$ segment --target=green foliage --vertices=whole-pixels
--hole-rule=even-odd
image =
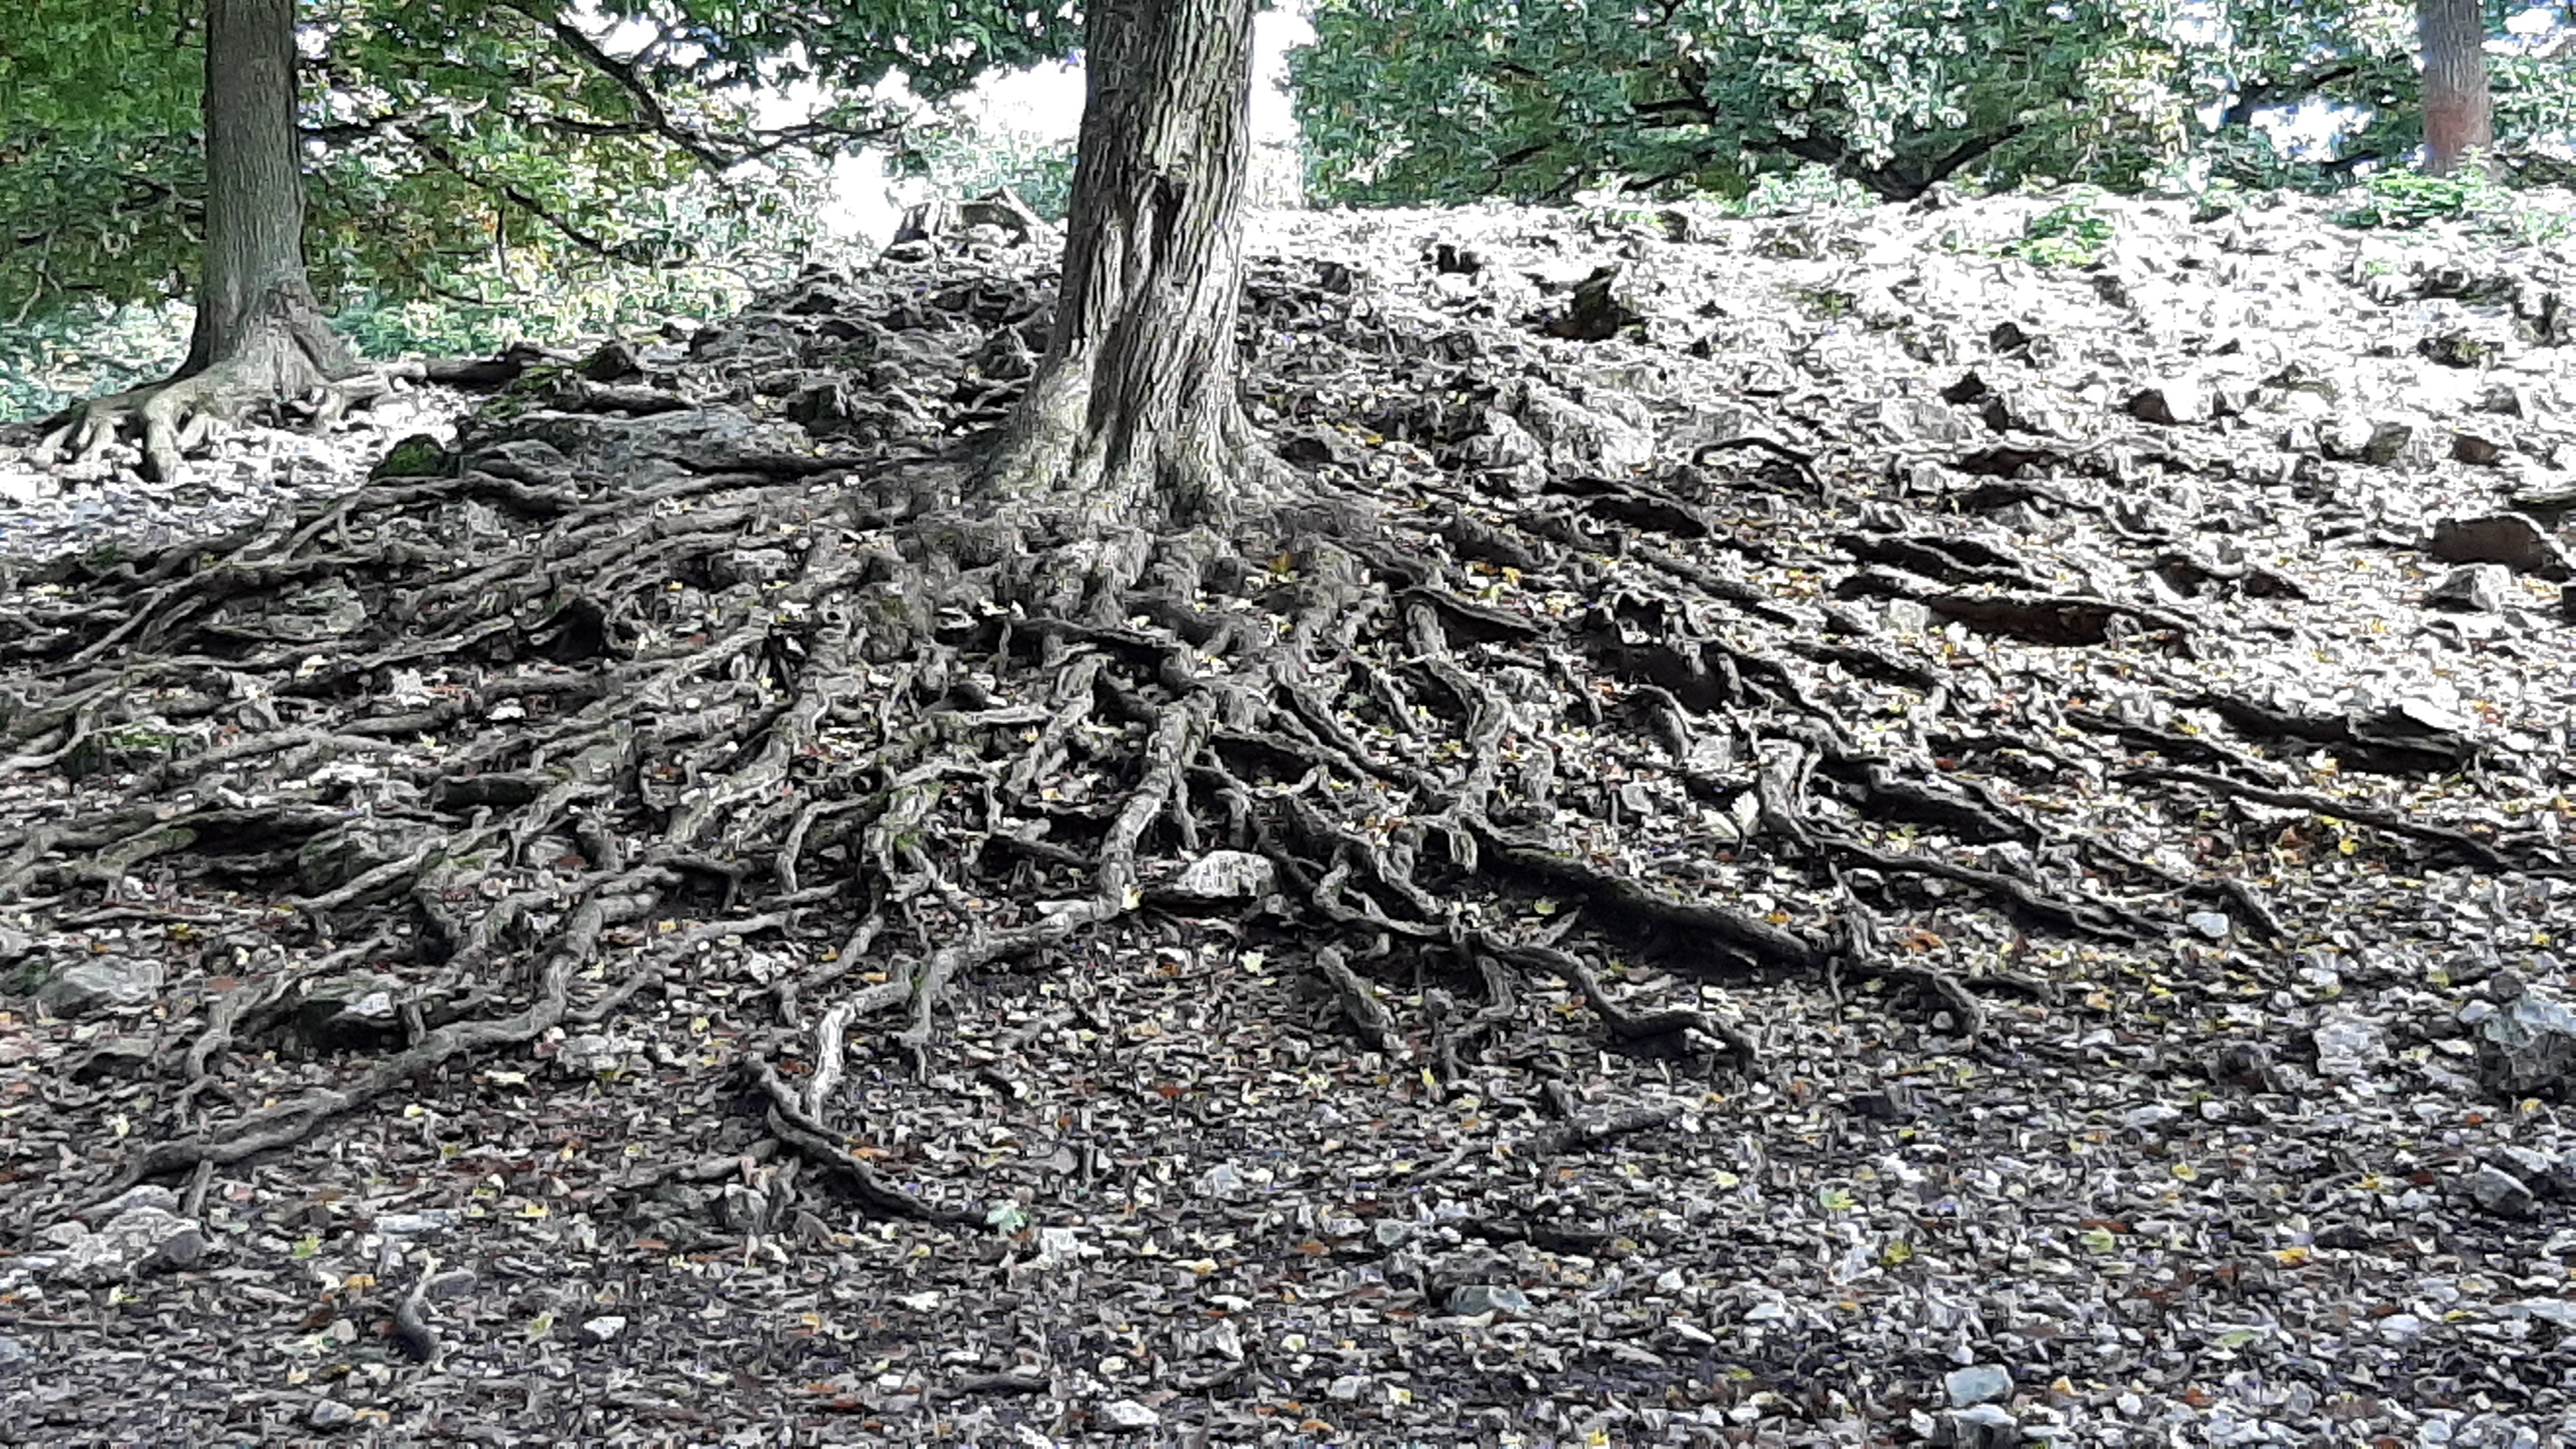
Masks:
[[[2349,194],[2350,204],[2333,216],[2338,224],[2359,228],[2413,230],[2441,222],[2462,222],[2473,232],[2513,242],[2547,243],[2568,237],[2572,226],[2566,211],[2533,205],[2527,196],[2499,182],[2482,166],[2469,166],[2449,176],[2433,177],[2407,171],[2390,171],[2374,174]]]
[[[1017,192],[1042,218],[1060,221],[1068,209],[1075,163],[1075,147],[1071,138],[1054,138],[966,116],[951,116],[907,127],[894,159],[900,173],[925,178],[935,196],[952,201],[974,199],[1004,186]]]
[[[1908,196],[1954,173],[1993,179],[2090,174],[2132,183],[2180,143],[2189,110],[2163,30],[2168,8],[2158,0],[1677,0],[1647,5],[1580,0],[1535,7],[1508,0],[1325,0],[1316,17],[1317,43],[1296,56],[1294,71],[1318,195],[1367,203],[1493,195],[1553,199],[1607,181],[1740,197],[1763,175],[1815,161],[1883,196]]]
[[[2510,204],[2478,168],[2472,167],[2450,176],[2436,177],[2400,171],[2375,174],[2353,192],[2350,205],[2334,218],[2341,225],[2364,228],[2414,229],[2435,221],[2473,219]]]
[[[1294,59],[1315,195],[1369,205],[1494,196],[1552,200],[1613,183],[1653,193],[1745,194],[1762,179],[1812,161],[1882,197],[1901,198],[1948,174],[1973,185],[2075,180],[2125,192],[2188,173],[2253,189],[2337,190],[2371,165],[2398,165],[2420,141],[2420,82],[2413,0],[1649,0],[1320,0],[1316,42]],[[2576,69],[2565,58],[2516,53],[2493,58],[2499,134],[2509,155],[2528,155],[2576,135]],[[2347,123],[2327,145],[2290,153],[2259,122],[2301,108],[2317,108]],[[2536,160],[2520,170],[2535,181],[2557,174]]]
[[[1763,172],[1740,197],[1728,199],[1729,210],[1745,216],[1774,216],[1856,209],[1872,204],[1876,198],[1863,185],[1827,167],[1805,163],[1793,169]]]
[[[895,113],[867,98],[841,102],[788,126],[757,124],[754,89],[816,81],[847,97],[893,77],[924,98],[948,96],[988,69],[1066,55],[1078,40],[1077,21],[1064,7],[1014,8],[992,0],[470,0],[305,0],[301,118],[309,139],[308,256],[320,291],[374,311],[414,299],[461,295],[465,314],[522,301],[492,284],[618,264],[652,268],[726,263],[750,229],[785,234],[816,211],[814,158],[889,135]],[[202,0],[15,0],[0,7],[0,317],[83,314],[90,305],[157,302],[184,296],[194,268],[204,189],[197,108],[203,68]],[[562,317],[544,326],[589,328],[595,318]]]
[[[335,314],[333,324],[364,357],[488,355],[520,340],[565,348],[649,332],[671,317],[705,318],[729,315],[747,302],[752,287],[741,273],[712,268],[641,269],[601,266],[549,275],[526,271],[482,277],[482,294],[456,293],[428,299],[365,294]]]
[[[126,390],[170,373],[186,351],[189,315],[186,310],[147,305],[111,306],[89,302],[0,329],[0,420],[48,416],[83,397]]]
[[[2118,232],[2114,221],[2093,209],[2099,193],[2078,194],[2074,199],[2027,219],[2021,239],[2005,248],[2006,253],[2044,267],[2088,267],[2097,263]]]

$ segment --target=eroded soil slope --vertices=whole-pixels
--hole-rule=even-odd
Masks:
[[[2575,286],[2565,250],[2329,227],[2319,209],[2102,203],[2091,265],[2023,256],[2042,200],[1784,219],[1503,211],[1270,218],[1246,315],[1256,417],[1331,508],[1275,528],[1278,554],[1109,622],[934,603],[902,656],[817,659],[926,597],[819,559],[920,556],[910,496],[1007,408],[1044,333],[1053,244],[979,231],[803,281],[740,317],[528,376],[395,475],[179,551],[27,565],[0,612],[10,697],[0,1058],[0,1441],[34,1443],[2007,1443],[2552,1443],[2568,1417],[2576,1153],[2558,1096],[2576,1065],[2567,750],[2576,686],[2563,519],[2576,505]]]

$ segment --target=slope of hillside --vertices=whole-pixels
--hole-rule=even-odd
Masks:
[[[1043,345],[1053,245],[983,228],[805,279],[742,316],[531,375],[374,483],[164,554],[26,562],[0,610],[8,717],[0,1034],[0,1442],[1605,1444],[2550,1443],[2566,1431],[2576,1328],[2569,772],[2576,652],[2565,521],[2576,508],[2576,269],[2565,246],[2335,228],[2308,202],[2198,219],[2179,203],[1998,200],[1751,221],[1676,210],[1278,215],[1262,222],[1245,322],[1255,415],[1312,489],[1234,566],[1220,541],[1147,541],[1160,570],[1119,616],[1032,607],[1064,582],[928,507]],[[279,441],[245,432],[206,476],[256,475]],[[924,557],[994,581],[989,596],[919,584]]]

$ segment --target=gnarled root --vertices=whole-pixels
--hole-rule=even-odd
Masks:
[[[257,408],[304,402],[320,425],[335,423],[351,405],[383,393],[395,376],[419,370],[416,364],[352,372],[337,345],[320,353],[289,335],[264,329],[251,342],[224,359],[158,383],[80,403],[52,421],[37,454],[88,463],[127,433],[137,431],[149,476],[164,481],[176,479],[186,456],[204,446],[218,428]]]

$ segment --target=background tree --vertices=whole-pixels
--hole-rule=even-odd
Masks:
[[[2481,0],[2418,0],[2417,10],[2422,49],[2425,168],[2430,175],[2448,175],[2469,153],[2487,151],[2495,142],[2484,46],[2487,34]]]
[[[206,180],[202,276],[189,352],[170,383],[93,402],[77,424],[94,441],[134,412],[144,421],[146,454],[160,477],[175,477],[181,450],[206,419],[226,418],[259,401],[295,396],[355,373],[357,361],[330,331],[307,278],[303,252],[303,182],[296,153],[294,0],[207,0],[203,92]]]
[[[0,234],[0,314],[25,322],[71,306],[186,296],[213,223],[213,186],[238,186],[246,173],[209,155],[243,137],[214,123],[212,73],[257,99],[271,134],[279,105],[290,107],[289,157],[305,162],[312,291],[322,306],[348,295],[473,299],[495,255],[621,265],[664,265],[740,228],[743,216],[783,210],[770,164],[883,138],[896,118],[868,89],[894,76],[926,98],[948,95],[993,68],[1067,53],[1075,25],[1064,13],[983,5],[780,3],[745,8],[725,0],[621,0],[580,10],[560,0],[329,0],[261,12],[269,32],[283,14],[298,63],[281,76],[233,67],[209,52],[218,37],[196,0],[143,0],[102,8],[77,0],[34,0],[0,13],[0,158],[0,216],[34,219]],[[757,94],[810,80],[845,98],[787,126],[755,125]],[[248,390],[221,400],[203,383],[155,406],[168,414],[254,402]],[[292,224],[274,184],[243,202],[271,234]],[[150,389],[96,412],[109,422],[169,389]],[[275,376],[269,396],[311,378]]]

